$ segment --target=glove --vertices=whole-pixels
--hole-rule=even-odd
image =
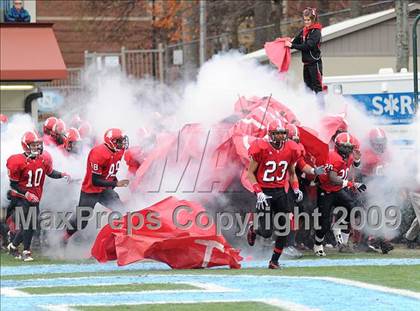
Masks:
[[[267,195],[262,192],[258,192],[260,193],[257,193],[257,200],[256,207],[257,211],[264,211],[268,206],[269,208],[269,204],[267,200],[267,199],[271,199],[273,197]]]
[[[354,188],[358,190],[359,192],[363,192],[366,191],[367,187],[364,183],[360,183],[356,182],[354,184]]]
[[[314,174],[318,176],[321,175],[325,174],[326,170],[325,170],[324,166],[320,166],[318,167],[314,167]]]
[[[26,192],[24,196],[25,196],[25,198],[28,202],[35,203],[39,203],[40,200],[39,199],[36,195],[30,192]]]
[[[303,192],[299,189],[294,189],[294,193],[296,197],[296,202],[301,202],[303,199]]]
[[[62,178],[65,179],[66,182],[69,183],[72,181],[71,177],[68,173],[62,172],[61,175],[62,173]]]

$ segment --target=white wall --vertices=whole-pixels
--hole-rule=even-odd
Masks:
[[[24,7],[29,13],[31,17],[31,23],[35,23],[36,21],[36,0],[23,0]]]

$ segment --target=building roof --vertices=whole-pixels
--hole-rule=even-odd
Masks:
[[[0,26],[0,81],[46,81],[56,79],[65,79],[67,76],[67,70],[55,36],[52,27],[52,23],[2,23]]]
[[[383,11],[361,16],[331,25],[323,28],[321,32],[322,36],[322,42],[326,42],[334,39],[372,26],[394,18],[396,17],[395,9],[390,9]],[[245,55],[244,58],[256,59],[259,61],[264,61],[268,60],[268,59],[265,53],[265,49],[264,48]],[[408,8],[409,12],[416,10],[420,10],[420,4],[416,3],[411,3]],[[292,50],[292,53],[297,52],[296,50]]]

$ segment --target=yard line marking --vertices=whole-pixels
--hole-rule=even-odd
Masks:
[[[346,279],[331,277],[309,277],[307,278],[319,279],[329,281],[340,284],[358,287],[374,290],[404,296],[412,298],[419,299],[420,301],[420,293],[417,293],[413,291],[402,289],[398,289],[379,285],[375,285],[368,283]]]
[[[185,282],[179,284],[187,284],[193,286],[198,287],[210,292],[237,292],[241,290],[237,289],[234,289],[210,283],[192,282]]]
[[[8,287],[2,287],[0,291],[2,296],[15,297],[26,297],[31,295],[24,292],[23,292],[14,288]]]
[[[315,308],[311,308],[303,305],[287,301],[276,299],[272,299],[268,300],[256,300],[256,301],[265,303],[274,306],[286,309],[289,311],[320,311],[320,309]]]

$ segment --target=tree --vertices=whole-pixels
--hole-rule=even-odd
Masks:
[[[396,71],[399,72],[403,68],[409,68],[409,55],[408,38],[409,34],[408,19],[408,1],[404,0],[395,0],[396,20],[396,45],[397,49],[396,54],[397,58],[396,63]]]
[[[265,42],[269,41],[269,30],[265,27],[269,22],[269,18],[271,14],[271,1],[267,1],[263,0],[264,1],[258,1],[258,5],[255,6],[254,11],[254,17],[255,33],[254,48],[258,49],[264,46]]]

